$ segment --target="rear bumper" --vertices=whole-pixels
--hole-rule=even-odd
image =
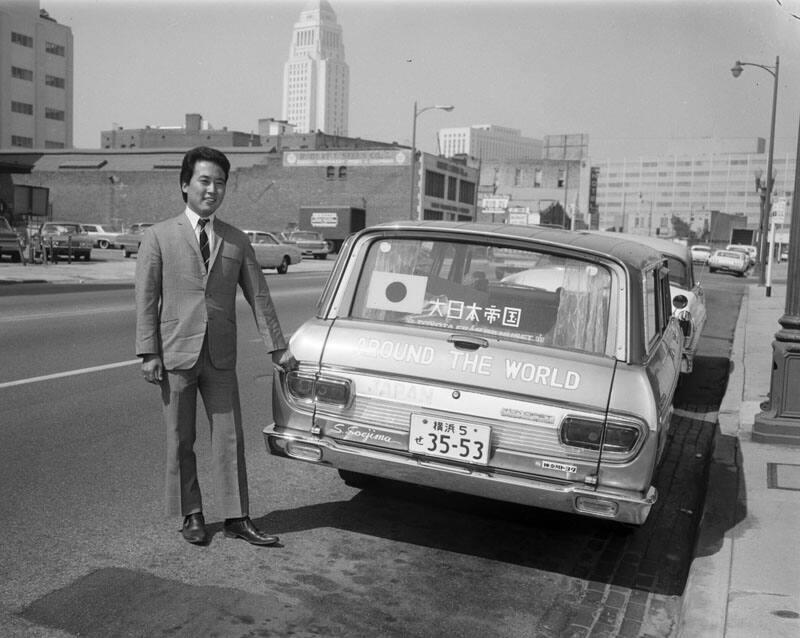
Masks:
[[[309,433],[289,430],[271,424],[263,429],[267,449],[271,454],[328,466],[339,469],[503,501],[536,507],[609,519],[622,523],[637,525],[643,524],[657,499],[657,490],[651,486],[645,494],[614,489],[596,488],[577,483],[544,480],[536,477],[502,473],[490,468],[464,467],[404,454],[383,452],[376,449],[344,444],[334,440],[319,438]]]

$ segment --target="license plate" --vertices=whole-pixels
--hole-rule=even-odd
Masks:
[[[487,465],[489,461],[491,428],[487,426],[449,420],[426,415],[412,414],[409,435],[409,452],[477,464]]]

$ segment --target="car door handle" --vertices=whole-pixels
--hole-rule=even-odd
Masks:
[[[474,351],[482,347],[488,347],[489,343],[487,339],[464,335],[452,335],[447,338],[448,343],[454,344],[457,348]]]

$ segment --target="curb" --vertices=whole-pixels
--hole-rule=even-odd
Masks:
[[[740,427],[740,407],[742,403],[744,383],[744,347],[750,290],[748,285],[744,293],[735,329],[732,349],[730,357],[732,366],[725,394],[720,406],[708,476],[706,496],[688,577],[681,601],[676,638],[695,638],[699,636],[724,636],[727,623],[728,596],[732,567],[733,542],[728,533],[736,523],[736,511],[744,485],[741,476],[741,455],[738,434]]]

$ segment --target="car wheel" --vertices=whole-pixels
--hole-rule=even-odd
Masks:
[[[15,251],[10,253],[12,263],[13,262],[20,262],[21,260],[21,254],[19,251]]]
[[[290,259],[288,256],[284,256],[280,264],[276,269],[279,274],[287,274],[290,263]]]
[[[359,489],[364,489],[368,488],[374,484],[375,478],[369,475],[364,474],[347,470],[340,470],[337,471],[346,485]]]
[[[128,258],[130,257],[132,253],[130,251],[126,250],[124,250],[124,258]]]
[[[108,249],[110,246],[109,240],[102,239],[98,241],[98,247],[101,249]]]
[[[709,267],[709,272],[711,273],[715,273],[717,269],[712,267]]]
[[[90,261],[91,259],[91,252],[87,252],[83,254],[83,257],[85,261]]]

